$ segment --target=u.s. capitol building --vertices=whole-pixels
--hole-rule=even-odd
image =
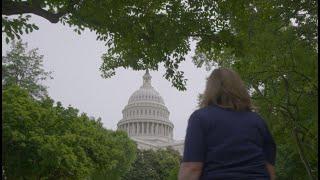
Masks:
[[[151,78],[148,69],[143,77],[143,84],[138,90],[133,93],[129,99],[128,103],[125,107],[122,112],[123,118],[118,122],[117,127],[119,130],[123,130],[127,132],[130,138],[134,140],[137,144],[139,149],[157,149],[170,147],[176,150],[181,154],[183,154],[184,140],[176,141],[173,138],[173,131],[174,125],[169,119],[169,111],[165,104],[163,99],[157,91],[152,87],[151,82]]]

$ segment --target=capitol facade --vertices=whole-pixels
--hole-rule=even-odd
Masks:
[[[170,113],[168,109],[165,105],[164,101],[160,94],[152,87],[151,82],[151,76],[148,69],[143,77],[143,84],[138,90],[133,93],[129,99],[128,104],[124,108],[122,112],[123,118],[118,122],[117,127],[120,130],[126,131],[131,139],[133,139],[137,144],[139,149],[153,149],[153,150],[169,148],[169,147],[178,151],[182,156],[184,145],[184,140],[176,141],[173,138],[173,131],[174,127],[173,123],[169,119]]]

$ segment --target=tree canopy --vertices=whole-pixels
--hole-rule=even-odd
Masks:
[[[101,66],[101,70],[104,77],[109,77],[115,74],[114,70],[119,67],[130,68],[136,70],[147,69],[157,69],[159,63],[164,62],[167,69],[166,78],[172,80],[180,89],[184,89],[183,72],[177,70],[179,62],[184,60],[184,56],[189,50],[189,30],[196,27],[197,19],[192,19],[192,17],[197,17],[195,13],[186,11],[186,7],[182,2],[169,0],[159,1],[145,1],[137,0],[133,1],[103,0],[96,1],[86,0],[82,1],[76,0],[72,1],[66,0],[51,0],[47,1],[39,0],[18,1],[6,0],[2,2],[3,19],[2,28],[4,33],[8,36],[7,40],[17,38],[22,34],[31,32],[38,27],[29,23],[30,13],[38,15],[48,20],[53,23],[59,22],[70,25],[76,32],[80,33],[87,28],[97,33],[97,39],[105,41],[108,47],[108,51],[103,56],[103,63]],[[20,15],[16,18],[9,17],[12,15]],[[181,18],[184,22],[179,22]]]
[[[155,151],[153,150],[138,150],[136,156],[137,157],[134,163],[126,173],[122,175],[122,180],[139,180],[143,179],[162,180],[177,180],[179,166],[181,159],[181,157],[177,151],[170,149],[160,149]]]
[[[30,15],[23,15],[28,13],[35,14],[47,19],[53,23],[60,22],[73,27],[76,32],[80,33],[86,28],[96,32],[98,39],[106,42],[107,52],[102,56],[103,62],[100,69],[104,78],[115,74],[115,69],[119,67],[130,68],[137,70],[149,68],[155,71],[162,62],[166,70],[165,77],[172,82],[174,86],[180,90],[185,90],[186,80],[178,65],[185,60],[185,56],[190,49],[190,41],[195,40],[198,52],[209,50],[213,46],[217,51],[211,54],[219,53],[219,49],[223,47],[229,47],[231,52],[236,55],[242,55],[247,53],[243,47],[244,43],[241,38],[246,34],[252,35],[256,28],[263,28],[266,22],[274,24],[274,32],[283,30],[289,25],[291,20],[295,20],[299,25],[295,32],[299,38],[303,37],[314,49],[317,43],[317,2],[313,0],[304,2],[287,0],[283,1],[272,0],[254,1],[250,0],[228,1],[221,0],[215,1],[183,1],[163,0],[159,1],[143,0],[128,1],[102,0],[95,1],[87,0],[80,1],[76,0],[71,1],[63,0],[34,0],[20,1],[4,0],[2,4],[3,21],[2,28],[9,38],[19,37],[24,31],[28,33],[37,27],[29,23]],[[16,18],[11,18],[10,15],[20,15]]]
[[[51,99],[36,100],[31,97],[26,90],[21,89],[17,86],[11,86],[3,90],[2,111],[2,125],[3,129],[2,142],[2,162],[5,174],[8,179],[81,179],[93,177],[98,173],[103,175],[112,179],[117,179],[129,168],[135,157],[136,146],[132,140],[123,132],[118,131],[114,132],[103,128],[100,120],[91,119],[85,114],[79,115],[78,110],[71,107],[65,108],[58,102],[56,106]]]

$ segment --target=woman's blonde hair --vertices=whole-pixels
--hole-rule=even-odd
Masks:
[[[200,102],[199,104],[200,108],[206,107],[210,105],[215,105],[220,106],[226,108],[230,108],[237,111],[252,111],[254,110],[253,106],[251,102],[250,96],[243,82],[240,77],[235,71],[225,68],[219,68],[215,69],[207,79],[206,88],[204,92],[200,97]]]

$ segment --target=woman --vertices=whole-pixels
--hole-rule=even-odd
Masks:
[[[230,180],[234,179],[241,180],[260,180],[275,179],[275,170],[274,166],[275,162],[276,147],[273,139],[263,119],[258,114],[254,112],[248,92],[243,82],[237,73],[231,70],[223,68],[219,68],[214,70],[208,79],[205,91],[201,99],[200,105],[200,109],[193,112],[189,119],[185,141],[184,153],[179,174],[179,180]]]

